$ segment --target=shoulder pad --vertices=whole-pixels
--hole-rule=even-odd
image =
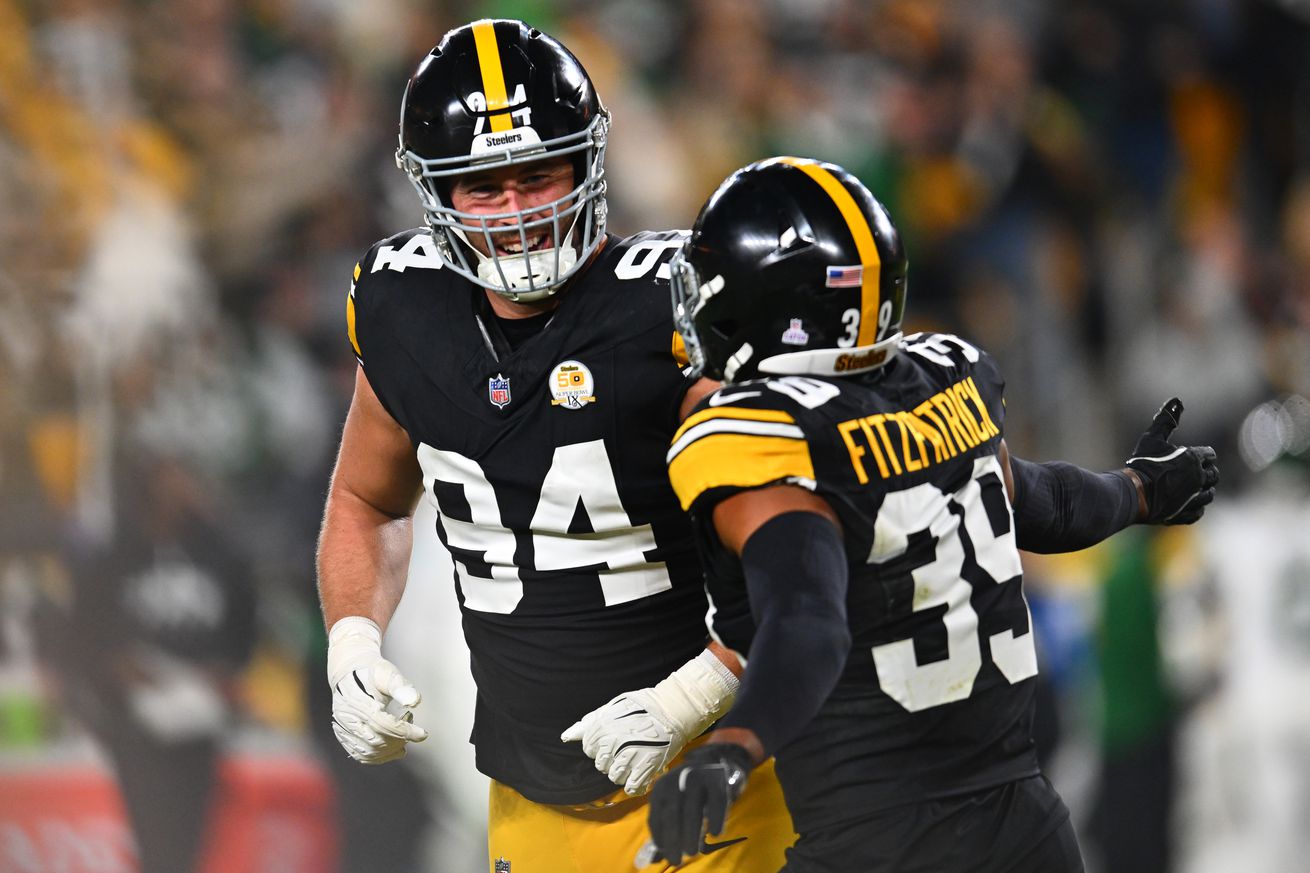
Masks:
[[[943,333],[920,332],[903,337],[899,346],[899,351],[911,354],[944,368],[960,370],[969,370],[982,359],[984,353],[974,345],[952,334]]]
[[[650,230],[642,231],[627,237],[618,240],[618,247],[627,247],[635,244],[659,241],[680,243],[689,238],[691,231],[686,229],[670,229],[656,231]]]
[[[427,228],[412,228],[375,243],[361,262],[364,272],[370,274],[385,270],[404,274],[408,269],[441,270],[445,265],[437,253],[436,242]]]
[[[669,280],[669,262],[675,253],[684,244],[690,231],[671,230],[667,231],[644,231],[622,239],[613,240],[607,248],[609,261],[613,265],[613,275],[620,280],[627,281],[647,279],[662,285]]]
[[[675,434],[667,456],[670,480],[685,510],[709,493],[716,491],[723,495],[782,481],[815,488],[814,468],[806,435],[794,412],[795,400],[775,391],[767,390],[763,381],[723,387],[704,398]]]
[[[389,289],[414,281],[414,277],[422,276],[423,283],[432,282],[432,273],[423,271],[441,270],[444,265],[437,253],[435,242],[427,228],[412,228],[374,243],[360,261],[354,267],[348,293],[346,312],[348,336],[353,353],[362,364],[365,356],[360,341],[361,332],[360,324],[367,322],[377,313],[379,304],[387,297]]]

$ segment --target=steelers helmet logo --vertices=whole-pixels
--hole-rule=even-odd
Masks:
[[[556,365],[548,380],[548,386],[552,396],[552,406],[558,406],[568,409],[580,409],[596,400],[594,393],[594,380],[591,372],[583,363],[573,360],[568,360]]]

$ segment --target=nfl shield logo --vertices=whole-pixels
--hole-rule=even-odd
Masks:
[[[488,385],[489,400],[495,406],[502,409],[508,405],[511,399],[510,390],[510,380],[502,374],[497,374],[496,376],[489,378]]]
[[[497,858],[494,862],[494,869],[493,873],[511,873],[511,866],[509,861],[503,858]]]

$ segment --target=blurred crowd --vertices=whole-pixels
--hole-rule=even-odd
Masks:
[[[323,702],[323,638],[313,591],[314,538],[355,365],[344,331],[344,298],[354,263],[374,240],[422,221],[417,200],[393,162],[400,95],[409,72],[448,28],[480,16],[520,17],[560,38],[587,66],[615,120],[608,158],[611,231],[689,226],[700,203],[728,172],[756,158],[783,153],[826,158],[855,170],[886,203],[906,238],[911,267],[908,328],[952,330],[992,351],[1008,377],[1007,441],[1021,456],[1113,467],[1164,398],[1183,396],[1185,441],[1219,448],[1225,501],[1260,488],[1305,489],[1310,430],[1310,9],[1300,0],[514,0],[499,3],[403,0],[0,0],[0,760],[13,748],[58,748],[71,734],[91,735],[112,762],[165,758],[203,784],[235,723],[317,746],[344,797],[414,797],[390,870],[400,870],[441,795],[400,775],[361,778],[332,745]],[[143,804],[157,831],[199,814],[184,805],[162,811]],[[189,845],[147,847],[137,818],[142,858],[184,858]],[[146,774],[124,796],[157,791]]]

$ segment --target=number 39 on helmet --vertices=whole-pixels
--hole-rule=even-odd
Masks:
[[[687,242],[670,263],[675,320],[693,366],[709,378],[735,383],[767,374],[845,375],[871,371],[885,364],[897,350],[905,304],[907,263],[900,237],[884,207],[856,177],[837,165],[793,157],[778,157],[748,165],[728,178],[703,206]]]

